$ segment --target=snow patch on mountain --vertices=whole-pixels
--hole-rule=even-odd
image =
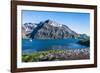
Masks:
[[[53,26],[58,27],[62,27],[62,24],[58,24],[58,23],[54,21],[50,24]]]
[[[48,24],[49,24],[55,27],[62,27],[62,24],[60,24],[55,21],[49,20],[49,19],[44,22]]]

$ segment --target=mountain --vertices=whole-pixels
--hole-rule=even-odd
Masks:
[[[78,38],[81,39],[90,39],[90,37],[88,35],[84,34],[80,34]]]
[[[47,20],[43,22],[37,23],[39,24],[35,23],[26,23],[22,25],[22,30],[23,36],[22,34],[23,38],[38,39],[61,39],[72,38],[76,38],[80,35],[78,34],[72,30],[67,26],[63,24],[58,23],[54,21],[47,19],[49,20]]]
[[[27,35],[28,34],[30,34],[37,26],[37,24],[35,23],[26,23],[22,25],[22,38],[28,38]]]

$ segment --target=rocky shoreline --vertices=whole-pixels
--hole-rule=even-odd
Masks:
[[[25,62],[33,62],[46,61],[54,61],[67,60],[75,60],[88,59],[90,58],[90,49],[88,48],[84,48],[86,49],[73,49],[69,50],[71,49],[67,50],[50,50],[46,51],[36,52],[29,54],[23,54],[22,57],[22,61]]]

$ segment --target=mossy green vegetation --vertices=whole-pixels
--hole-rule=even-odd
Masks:
[[[28,54],[23,54],[22,57],[22,61],[25,62],[33,62],[36,61],[34,62],[41,61],[49,60],[47,61],[52,60],[54,59],[52,55],[49,54],[55,54],[64,52],[64,50],[49,50],[47,51],[41,51],[35,52]],[[59,59],[60,59],[60,58],[59,57]]]

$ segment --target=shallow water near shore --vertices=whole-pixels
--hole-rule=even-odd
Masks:
[[[41,51],[54,50],[63,50],[74,49],[72,50],[77,49],[83,49],[90,48],[88,47],[84,45],[83,45],[76,43],[80,40],[78,39],[51,39],[53,40],[49,39],[45,39],[47,40],[41,39],[34,39],[31,41],[28,39],[23,39],[22,42],[22,53],[29,53],[37,51]]]

